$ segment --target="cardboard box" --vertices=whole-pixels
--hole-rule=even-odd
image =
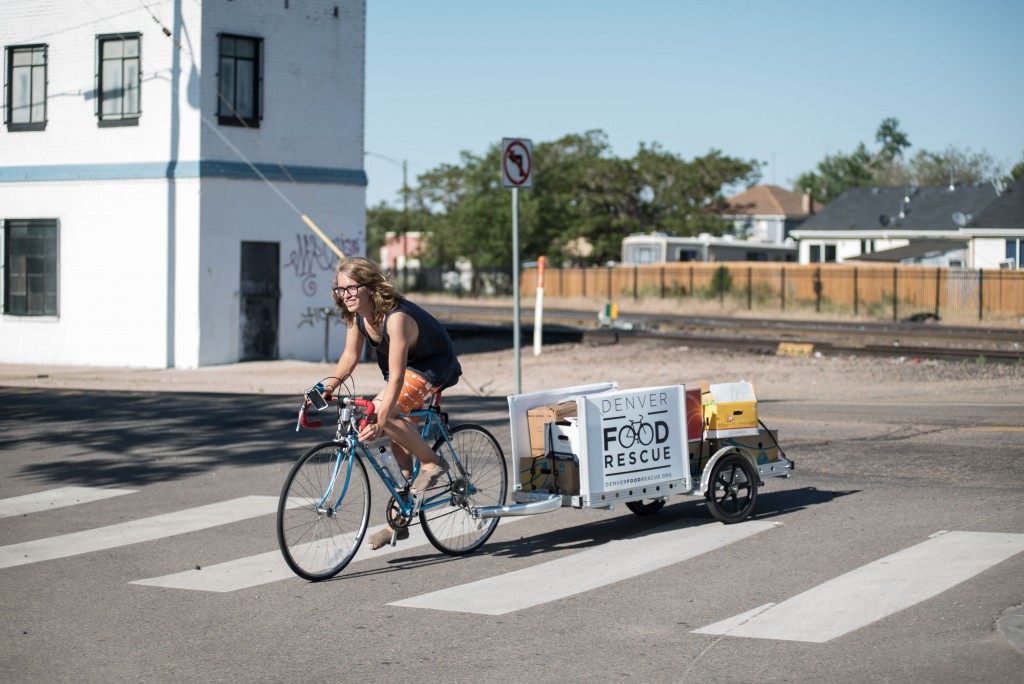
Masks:
[[[547,423],[545,427],[545,434],[544,455],[557,459],[570,459],[578,462],[581,451],[579,426],[578,417],[573,416],[556,422]]]
[[[530,439],[531,455],[536,456],[541,456],[545,454],[545,426],[549,423],[556,422],[565,418],[577,415],[577,401],[569,401],[554,405],[536,407],[528,410],[527,415]]]
[[[555,485],[558,493],[564,495],[580,495],[580,467],[578,462],[571,460],[554,460],[555,478]]]
[[[711,384],[701,382],[703,416],[707,439],[744,436],[754,436],[758,434],[757,404],[752,384],[745,381],[740,382]]]
[[[570,459],[554,459],[546,457],[520,457],[519,462],[519,481],[523,492],[542,490],[565,495],[578,495],[580,491],[580,472],[578,463]]]
[[[735,436],[711,441],[711,453],[716,453],[719,449],[733,446],[742,447],[752,455],[758,465],[777,461],[780,456],[779,449],[777,445],[777,430],[770,430],[760,429],[757,435],[751,436]]]
[[[555,483],[554,471],[552,467],[552,459],[541,457],[536,458],[522,457],[519,460],[519,480],[522,491],[527,492],[537,490],[549,490],[553,488]]]

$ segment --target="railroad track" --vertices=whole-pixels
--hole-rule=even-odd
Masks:
[[[642,341],[711,348],[743,350],[760,353],[778,353],[781,344],[797,353],[843,353],[880,356],[899,356],[960,361],[1024,363],[1024,330],[1017,329],[952,326],[934,322],[879,323],[743,318],[639,313],[622,315],[611,324],[601,325],[595,312],[556,308],[544,308],[544,336],[602,343]],[[429,304],[430,311],[442,321],[467,326],[506,328],[510,336],[514,313],[509,306]],[[532,339],[533,313],[532,309],[521,312],[521,325]]]

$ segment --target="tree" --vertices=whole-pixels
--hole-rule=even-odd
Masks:
[[[815,200],[824,203],[832,201],[848,189],[876,184],[876,174],[882,174],[902,157],[903,151],[911,146],[907,134],[900,130],[898,118],[888,117],[881,122],[874,137],[881,147],[873,153],[869,152],[864,143],[860,143],[852,154],[827,155],[824,160],[817,165],[817,171],[807,172],[798,177],[796,184],[797,189],[811,194]]]
[[[1008,175],[1008,179],[1010,182],[1015,181],[1020,178],[1024,176],[1024,155],[1022,155],[1021,161],[1016,164],[1010,171]]]
[[[689,162],[653,143],[642,145],[633,159],[616,158],[603,131],[591,130],[581,134],[571,134],[550,142],[534,145],[534,188],[519,193],[519,229],[520,253],[528,260],[543,254],[556,263],[597,264],[620,259],[622,238],[632,232],[659,230],[692,235],[705,231],[721,233],[725,225],[714,213],[724,205],[723,186],[756,182],[761,168],[757,161],[730,158],[716,149]],[[495,143],[482,157],[463,151],[458,165],[442,165],[419,176],[414,200],[429,213],[429,256],[431,264],[449,266],[459,257],[469,258],[477,269],[511,271],[511,194],[500,184],[501,146]]]
[[[366,228],[366,256],[375,262],[380,260],[380,251],[385,241],[385,234],[390,231],[401,232],[403,224],[403,212],[390,206],[382,200],[378,205],[367,209]]]
[[[951,181],[959,183],[973,183],[995,178],[997,174],[997,164],[987,152],[973,153],[969,148],[963,150],[950,146],[943,152],[938,153],[921,150],[908,163],[908,172],[909,182],[919,186],[933,186],[948,185]]]

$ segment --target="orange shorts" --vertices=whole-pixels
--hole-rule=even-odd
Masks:
[[[425,378],[414,371],[406,369],[403,380],[403,385],[401,389],[397,404],[399,411],[403,414],[407,415],[412,411],[422,408],[431,400],[437,389]]]

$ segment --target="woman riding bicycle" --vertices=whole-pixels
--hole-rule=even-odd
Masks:
[[[324,396],[328,398],[358,365],[364,339],[375,352],[387,386],[374,399],[377,419],[366,426],[359,434],[360,441],[371,441],[386,436],[392,440],[393,453],[406,478],[411,477],[414,456],[421,464],[419,475],[412,484],[412,492],[419,495],[436,484],[448,467],[422,438],[414,422],[401,416],[426,405],[437,391],[456,384],[462,371],[447,331],[433,316],[401,295],[386,278],[377,265],[368,259],[350,256],[337,265],[333,297],[347,324],[346,344],[330,382],[325,383]],[[395,531],[387,526],[368,539],[372,550],[378,549],[391,541]],[[398,530],[397,539],[408,539],[409,533],[407,527]]]

